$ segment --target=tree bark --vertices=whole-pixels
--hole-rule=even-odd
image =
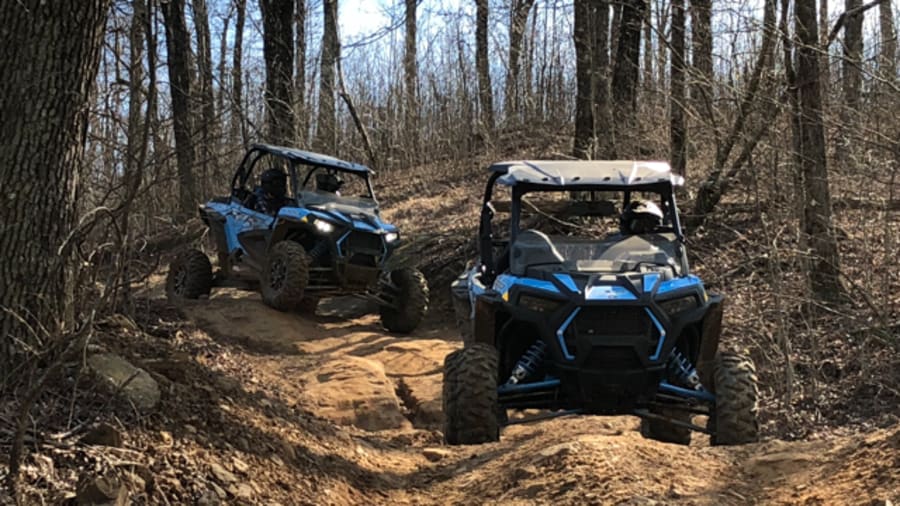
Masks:
[[[193,121],[190,101],[191,93],[191,84],[190,37],[187,31],[184,13],[184,0],[171,0],[161,5],[166,31],[166,43],[173,116],[173,126],[179,187],[179,219],[184,220],[193,215],[198,199],[194,174],[195,155],[192,135]]]
[[[843,89],[845,106],[853,113],[859,111],[860,89],[862,80],[861,69],[863,50],[862,29],[864,14],[858,11],[862,8],[862,0],[845,0],[845,6],[846,12],[854,12],[849,14],[844,24],[844,58],[842,64],[842,71]]]
[[[299,143],[305,146],[308,140],[309,118],[306,103],[306,54],[307,50],[306,31],[306,0],[296,0],[294,22],[296,35],[295,54],[294,93],[295,113],[297,120]]]
[[[592,68],[594,79],[594,115],[595,157],[599,159],[608,159],[614,157],[612,120],[610,102],[609,71],[609,42],[610,38],[609,27],[610,16],[609,12],[610,6],[608,0],[592,0],[593,13]]]
[[[507,119],[512,120],[517,119],[520,107],[519,79],[520,67],[519,63],[521,56],[524,33],[529,14],[536,0],[512,0],[510,17],[507,80],[506,78],[504,110]]]
[[[638,137],[636,112],[637,106],[637,92],[639,77],[641,31],[647,6],[646,0],[626,0],[622,6],[621,24],[619,30],[619,39],[612,81],[612,99],[614,106],[614,113],[619,122],[617,129],[619,134],[616,139],[616,151],[618,156],[637,157],[637,141]]]
[[[819,78],[818,31],[815,0],[795,0],[795,28],[799,42],[797,49],[797,88],[800,111],[798,124],[800,131],[800,175],[805,193],[802,200],[803,210],[803,235],[812,256],[809,267],[810,285],[813,295],[822,300],[835,300],[842,292],[839,280],[840,264],[836,241],[832,228],[830,192],[828,182],[822,104]]]
[[[686,154],[687,131],[684,108],[686,97],[684,74],[685,66],[685,11],[684,0],[672,0],[671,6],[672,12],[672,34],[670,71],[671,92],[670,97],[670,150],[671,166],[675,172],[686,176]]]
[[[232,100],[231,133],[232,137],[235,141],[239,141],[243,144],[247,144],[248,140],[244,118],[243,105],[242,53],[243,43],[243,39],[246,11],[246,0],[235,0],[236,17],[234,43],[232,63]]]
[[[590,159],[592,155],[593,133],[593,92],[591,43],[592,37],[590,26],[591,10],[589,0],[575,0],[574,25],[574,45],[576,53],[576,70],[577,86],[575,110],[575,131],[573,151],[573,156],[582,159]]]
[[[406,30],[405,39],[404,65],[405,81],[405,129],[407,133],[407,139],[410,144],[409,149],[410,159],[415,160],[419,152],[418,145],[418,116],[419,116],[417,95],[418,87],[417,52],[416,31],[417,25],[416,16],[417,0],[405,0],[405,26]]]
[[[263,21],[263,44],[266,73],[265,95],[268,129],[268,140],[273,143],[288,146],[294,144],[295,138],[293,91],[294,43],[293,25],[294,0],[259,0]]]
[[[831,64],[828,48],[829,24],[829,5],[828,0],[819,0],[819,20],[820,32],[819,34],[821,47],[823,48],[820,65],[820,70],[822,77],[822,83],[831,84],[831,74],[830,70]],[[823,95],[823,100],[827,100],[827,96]]]
[[[489,4],[488,0],[475,0],[476,4],[476,68],[479,90],[479,98],[481,109],[481,118],[483,127],[489,136],[494,130],[494,118],[492,89],[488,57],[488,30]]]
[[[713,83],[712,47],[711,13],[712,0],[691,0],[692,43],[692,63],[694,76],[691,97],[697,108],[700,116],[709,126],[713,125],[712,87]]]
[[[211,52],[211,41],[206,0],[192,0],[194,25],[197,36],[198,89],[196,95],[199,106],[201,119],[198,130],[200,147],[199,152],[201,158],[202,180],[202,185],[206,185],[212,174],[210,169],[215,166],[214,159],[216,151],[214,147],[218,134],[216,123]]]
[[[338,0],[323,0],[324,25],[321,54],[319,106],[316,133],[316,148],[323,152],[332,154],[336,152],[335,103],[335,63],[338,57],[337,20]]]
[[[0,245],[0,325],[0,384],[5,384],[21,351],[16,342],[40,348],[41,344],[9,310],[23,316],[26,322],[46,328],[53,335],[67,326],[66,315],[72,287],[67,284],[66,266],[69,248],[64,246],[71,231],[76,210],[76,188],[87,122],[87,109],[98,67],[110,0],[84,0],[67,5],[66,10],[38,0],[0,2],[0,14],[6,33],[15,35],[14,43],[0,45],[0,65],[5,71],[0,74],[0,161],[0,188],[5,188],[6,198],[0,199],[0,214],[3,218]]]
[[[879,4],[879,20],[881,40],[881,46],[879,56],[879,68],[882,78],[890,84],[896,82],[897,62],[897,35],[894,22],[892,2],[885,0]]]

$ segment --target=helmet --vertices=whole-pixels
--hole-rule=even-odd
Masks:
[[[316,190],[334,193],[338,191],[344,182],[333,173],[321,173],[316,175]]]
[[[652,232],[662,225],[664,215],[660,208],[654,202],[636,200],[629,203],[620,218],[620,229],[622,234],[643,234]]]
[[[286,174],[281,169],[273,168],[265,171],[261,176],[261,186],[264,192],[275,197],[284,197],[286,193]]]

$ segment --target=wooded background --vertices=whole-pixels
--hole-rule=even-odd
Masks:
[[[390,177],[415,169],[438,172],[466,164],[473,194],[480,190],[484,160],[513,156],[524,139],[566,137],[556,157],[666,159],[689,180],[681,199],[699,264],[715,273],[719,256],[732,253],[703,247],[703,239],[724,231],[753,239],[760,256],[749,264],[771,291],[796,297],[777,300],[779,318],[792,320],[778,327],[772,346],[788,360],[796,322],[787,310],[799,304],[841,314],[846,303],[864,310],[854,316],[854,328],[871,324],[889,335],[897,328],[897,179],[900,162],[900,101],[895,6],[889,1],[829,0],[487,0],[381,1],[384,23],[342,35],[339,14],[353,8],[350,0],[85,0],[66,4],[25,0],[1,3],[0,96],[0,187],[7,193],[0,203],[4,232],[0,237],[0,301],[2,389],[24,377],[43,382],[43,365],[24,375],[28,356],[51,364],[89,325],[98,300],[126,310],[130,282],[141,276],[132,260],[149,252],[149,239],[190,222],[198,203],[223,192],[246,146],[258,141],[290,145],[364,162]],[[717,274],[726,277],[749,267],[725,263]],[[753,218],[737,225],[730,218],[750,209]],[[836,225],[835,210],[842,210],[845,221]]]

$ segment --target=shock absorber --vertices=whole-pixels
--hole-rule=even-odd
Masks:
[[[328,252],[328,244],[325,239],[320,239],[315,245],[308,253],[313,263]]]
[[[527,350],[519,360],[514,368],[510,377],[506,383],[512,385],[517,384],[526,379],[531,375],[535,373],[542,363],[544,359],[546,349],[546,345],[543,341],[539,339]]]
[[[701,390],[702,386],[697,371],[687,358],[682,355],[677,349],[674,348],[669,358],[668,369],[676,379],[694,390]]]

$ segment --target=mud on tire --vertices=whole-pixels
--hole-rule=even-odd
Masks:
[[[499,440],[500,427],[498,417],[497,380],[497,371],[498,355],[494,347],[483,343],[474,343],[468,347],[453,352],[445,358],[442,402],[445,417],[444,426],[444,438],[447,443],[453,445],[486,443]]]
[[[757,441],[759,437],[758,408],[758,400],[759,396],[755,366],[749,358],[738,354],[728,353],[720,353],[716,358],[714,364],[714,390],[716,397],[716,405],[709,419],[708,426],[714,433],[709,441],[714,445],[738,445]]]
[[[196,299],[203,296],[209,295],[213,282],[212,266],[207,256],[199,250],[193,249],[180,255],[170,265],[166,281],[166,296],[172,303],[184,299]]]
[[[290,241],[283,241],[278,243],[272,248],[268,257],[267,265],[263,269],[261,275],[261,291],[263,301],[268,305],[280,311],[290,311],[299,307],[309,280],[309,258],[305,250],[300,244]]]
[[[411,332],[417,327],[424,317],[427,311],[429,300],[429,290],[427,282],[424,276],[420,271],[410,268],[403,268],[389,272],[391,281],[397,289],[395,299],[397,307],[380,306],[380,313],[382,324],[389,332],[406,333]]]
[[[640,430],[643,437],[663,442],[685,445],[689,445],[691,440],[692,433],[691,429],[664,422],[664,421],[649,419],[641,419],[641,423]],[[691,423],[692,419],[691,413],[685,411],[672,408],[660,408],[651,408],[651,413],[673,419],[680,422]]]

